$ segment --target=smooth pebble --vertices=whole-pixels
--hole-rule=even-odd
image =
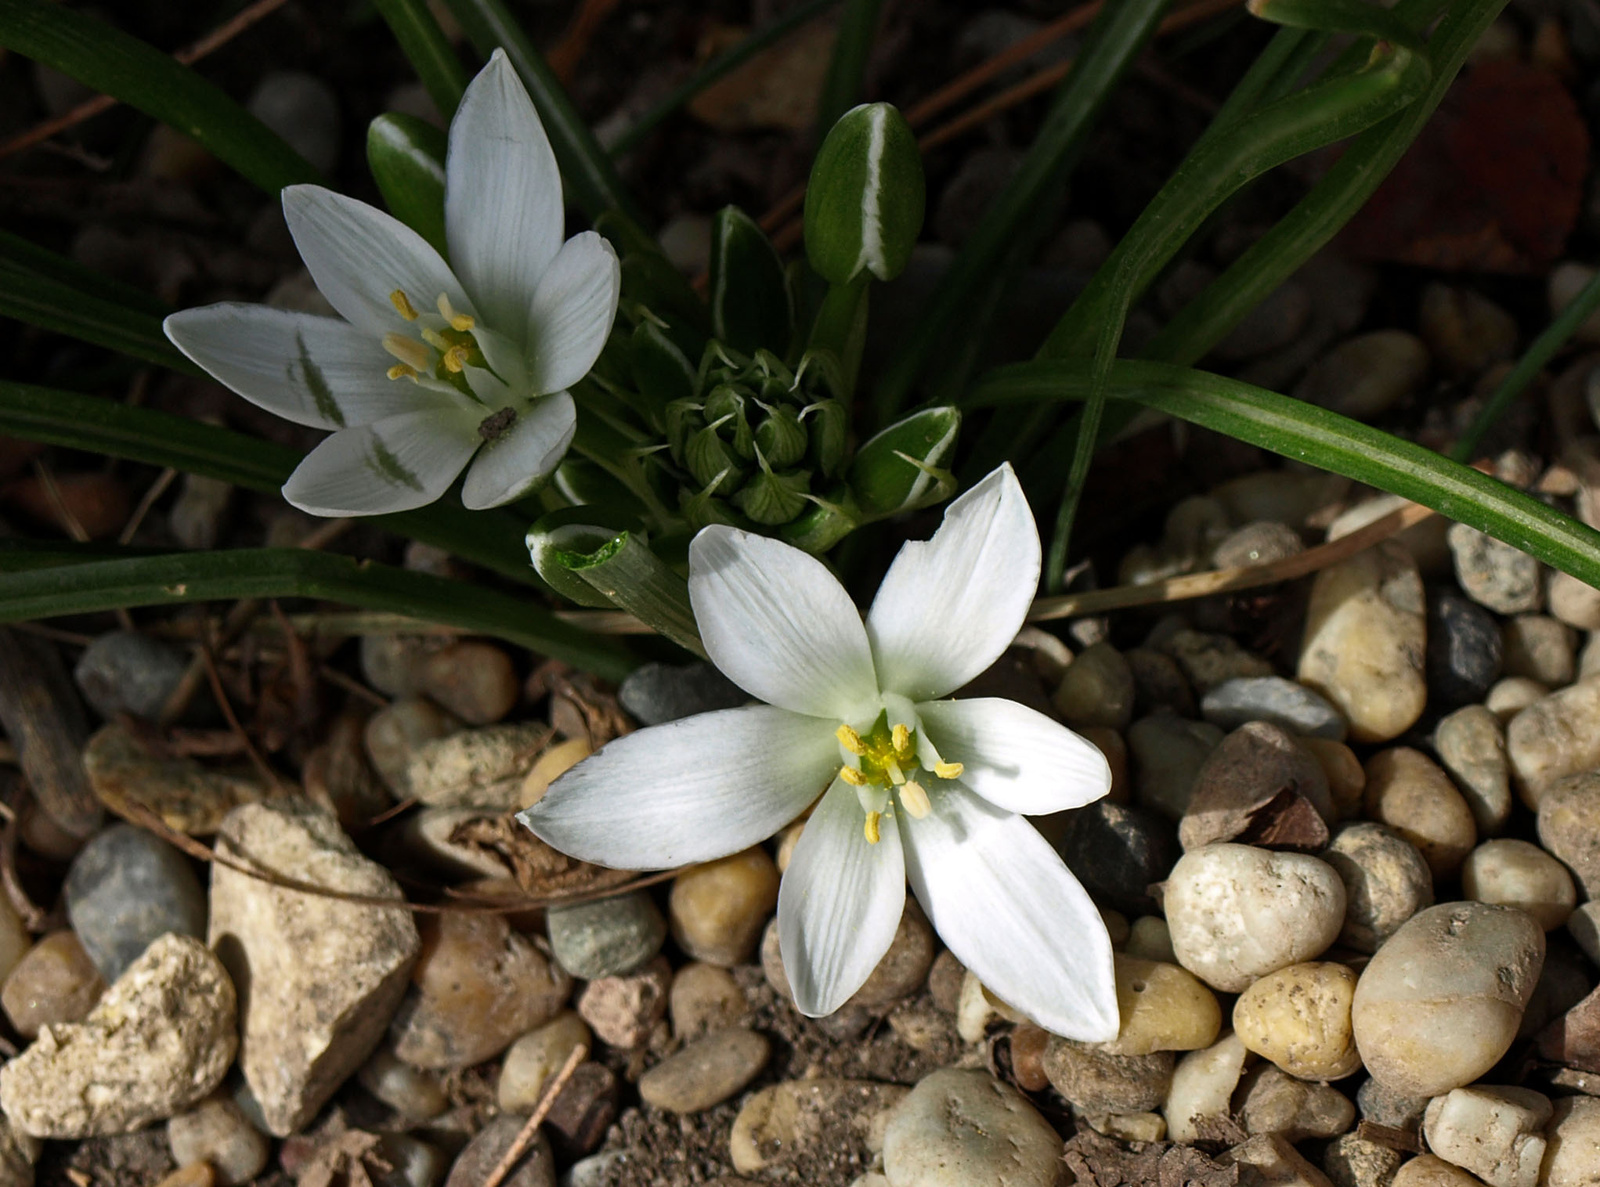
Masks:
[[[1477,840],[1476,824],[1469,805],[1445,772],[1418,750],[1407,747],[1396,747],[1376,753],[1366,764],[1365,813],[1370,819],[1385,824],[1417,848],[1437,879],[1453,876]]]
[[[1562,926],[1571,914],[1576,902],[1576,890],[1571,875],[1562,863],[1537,846],[1522,840],[1505,838],[1485,842],[1470,853],[1461,870],[1462,890],[1466,898],[1484,902],[1519,907],[1534,917],[1547,932]]]
[[[1513,803],[1503,726],[1498,717],[1485,705],[1468,705],[1442,718],[1434,729],[1433,744],[1440,763],[1452,778],[1471,812],[1480,835],[1495,836],[1505,829]]]
[[[1346,889],[1346,911],[1339,940],[1360,952],[1372,953],[1418,911],[1434,904],[1432,874],[1417,848],[1384,825],[1361,821],[1341,825],[1320,857],[1336,870]]]
[[[1335,962],[1307,962],[1280,969],[1253,982],[1235,1002],[1232,1019],[1234,1030],[1249,1049],[1276,1064],[1284,1073],[1306,1080],[1334,1080],[1353,1074],[1361,1066],[1351,1027],[1350,1013],[1357,977],[1349,967]]]
[[[681,949],[694,960],[729,967],[749,961],[755,953],[767,919],[776,908],[780,873],[764,848],[756,846],[719,860],[694,866],[674,878],[667,908],[673,937]]]

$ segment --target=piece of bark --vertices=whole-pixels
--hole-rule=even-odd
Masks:
[[[53,647],[0,626],[0,723],[17,751],[19,764],[40,807],[64,830],[75,837],[87,837],[97,830],[102,820],[102,808],[92,792],[82,763],[82,751],[90,732],[84,710],[58,653]]]

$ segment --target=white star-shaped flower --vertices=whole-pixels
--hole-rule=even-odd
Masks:
[[[301,463],[282,490],[287,501],[307,512],[327,516],[371,515],[412,509],[438,499],[466,468],[461,500],[472,509],[495,506],[518,498],[553,471],[572,441],[576,415],[568,388],[589,372],[606,341],[618,306],[621,273],[614,251],[601,236],[588,231],[563,242],[564,210],[558,165],[535,109],[503,52],[498,50],[468,88],[450,127],[445,175],[445,216],[448,262],[416,232],[382,211],[319,186],[296,185],[282,191],[284,215],[306,267],[341,320],[237,302],[186,310],[166,319],[166,332],[179,349],[222,383],[259,406],[296,423],[334,431]]]
[[[566,774],[521,818],[542,840],[581,859],[623,868],[662,868],[716,859],[769,838],[821,795],[782,879],[778,910],[782,957],[798,1008],[814,1017],[835,1011],[860,987],[889,948],[903,910],[907,879],[943,941],[989,990],[1054,1033],[1090,1042],[1116,1037],[1118,1018],[1110,945],[1099,911],[1053,849],[1024,818],[1082,806],[1109,790],[1109,764],[1093,745],[1037,711],[1003,698],[942,699],[989,667],[1015,638],[1037,585],[1041,550],[1033,518],[1011,468],[1004,465],[951,505],[933,538],[901,548],[864,622],[846,592],[820,561],[782,542],[719,525],[701,530],[690,547],[690,597],[706,651],[718,668],[762,704],[699,715],[637,732],[613,742]]]

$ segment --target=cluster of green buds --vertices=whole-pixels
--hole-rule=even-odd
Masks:
[[[733,506],[745,519],[770,530],[792,523],[812,506],[813,492],[824,491],[838,479],[848,459],[849,412],[837,397],[820,356],[807,355],[794,370],[770,350],[759,349],[749,358],[715,341],[704,352],[696,395],[671,402],[665,410],[665,430],[672,459],[694,484],[682,501],[681,510],[694,527],[730,520],[717,501]]]

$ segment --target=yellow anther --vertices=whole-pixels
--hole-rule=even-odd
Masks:
[[[871,811],[866,814],[864,826],[864,836],[869,844],[877,844],[880,839],[880,831],[879,827],[880,813],[875,811]]]
[[[415,378],[417,374],[416,370],[403,363],[398,363],[388,368],[387,375],[389,379],[394,380],[405,378]]]
[[[931,808],[930,800],[925,790],[916,782],[909,781],[900,788],[900,799],[907,812],[915,819],[921,819],[927,816]]]
[[[423,340],[442,353],[450,348],[451,343],[437,331],[423,326],[419,331]]]
[[[836,737],[839,742],[847,751],[858,756],[865,756],[866,748],[859,734],[852,728],[845,724],[841,724],[836,731]]]
[[[390,295],[390,299],[399,314],[407,321],[414,321],[420,316],[405,294],[402,290],[396,289]]]
[[[954,779],[960,777],[964,769],[964,764],[956,763],[940,761],[934,765],[934,774],[941,779]]]
[[[839,775],[847,784],[858,787],[867,786],[869,781],[857,768],[846,765],[840,768]]]
[[[461,344],[450,348],[443,354],[442,361],[447,370],[453,373],[459,373],[464,370],[470,355],[469,349]]]
[[[382,344],[387,352],[404,364],[419,372],[430,370],[431,365],[431,356],[427,348],[420,342],[405,335],[391,332],[384,335]]]
[[[907,757],[910,747],[910,730],[904,723],[896,723],[891,729],[891,742],[896,754],[903,757]]]
[[[437,307],[440,314],[453,329],[462,332],[470,331],[475,326],[475,319],[469,315],[457,313],[454,309],[446,293],[440,293],[437,302]]]

